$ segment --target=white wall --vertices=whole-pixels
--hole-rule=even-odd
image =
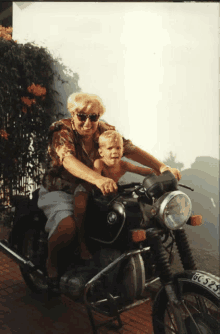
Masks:
[[[177,159],[189,167],[196,157],[206,155],[219,158],[218,135],[218,28],[219,4],[214,3],[84,3],[36,2],[21,11],[14,2],[13,11],[13,38],[19,42],[35,41],[39,45],[47,46],[56,55],[60,55],[66,65],[79,74],[81,91],[99,94],[107,108],[104,119],[110,123],[116,125],[117,129],[136,144],[162,160],[171,151],[177,154]]]

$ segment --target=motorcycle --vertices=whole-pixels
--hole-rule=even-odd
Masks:
[[[35,293],[47,294],[49,299],[55,294],[63,294],[67,297],[86,306],[93,333],[98,333],[98,327],[118,321],[117,329],[123,325],[119,314],[149,300],[145,293],[147,288],[156,280],[160,280],[161,286],[153,302],[152,317],[154,334],[176,333],[181,334],[218,334],[220,327],[220,314],[219,310],[220,282],[218,277],[206,272],[197,269],[193,257],[184,228],[185,224],[197,226],[201,223],[201,216],[193,216],[191,200],[185,193],[179,190],[178,186],[190,188],[178,183],[174,176],[167,170],[159,176],[152,174],[143,179],[143,183],[132,183],[119,186],[117,195],[103,196],[98,190],[94,190],[89,199],[85,223],[87,247],[94,257],[84,262],[80,259],[79,250],[75,242],[59,251],[58,258],[59,289],[52,287],[48,278],[46,268],[48,234],[45,230],[46,218],[43,212],[37,207],[38,193],[39,189],[34,192],[32,198],[15,199],[15,212],[12,229],[8,240],[0,240],[0,249],[10,256],[19,264],[22,275],[28,287]],[[173,250],[175,244],[184,270],[176,274],[172,273]],[[109,316],[110,321],[95,325],[93,311]]]

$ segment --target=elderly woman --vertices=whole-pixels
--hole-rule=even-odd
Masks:
[[[82,259],[89,259],[91,256],[86,247],[83,232],[83,226],[77,226],[77,220],[82,222],[87,200],[86,190],[88,194],[91,185],[94,185],[100,189],[104,195],[117,190],[117,184],[111,179],[103,176],[92,170],[93,162],[99,157],[98,148],[98,138],[104,131],[116,129],[114,127],[100,120],[105,111],[103,104],[99,97],[95,95],[83,93],[76,93],[69,96],[67,103],[67,107],[72,117],[60,120],[52,124],[49,130],[49,144],[48,148],[49,160],[49,165],[43,179],[43,182],[39,194],[38,206],[43,210],[48,219],[45,230],[49,232],[48,253],[47,268],[49,277],[53,278],[57,278],[57,251],[65,245],[69,244],[78,230],[78,234],[80,245]],[[168,169],[174,174],[177,179],[181,177],[180,173],[177,169],[168,167],[146,152],[132,144],[132,142],[123,138],[124,156],[151,168],[155,170],[159,174]]]

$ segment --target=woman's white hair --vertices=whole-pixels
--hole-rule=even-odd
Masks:
[[[101,116],[104,114],[105,110],[105,108],[102,101],[97,95],[85,93],[73,93],[68,97],[67,102],[67,108],[71,114],[72,116],[76,113],[80,112],[88,107],[97,108],[98,110],[99,115]]]

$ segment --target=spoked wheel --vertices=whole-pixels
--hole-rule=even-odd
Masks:
[[[196,285],[190,282],[186,283],[182,282],[183,286],[182,301],[180,308],[180,312],[181,316],[185,323],[187,334],[215,334],[220,333],[220,303],[218,297],[202,287]],[[165,293],[161,295],[160,301],[154,309],[153,321],[154,331],[155,334],[180,334],[177,328],[173,313],[166,296]]]
[[[41,248],[43,243],[41,243],[43,232],[34,230],[28,230],[25,234],[22,242],[20,246],[20,250],[23,256],[31,261],[39,267],[45,272],[46,277],[46,267],[47,249],[45,255]],[[33,292],[38,294],[42,294],[48,291],[48,285],[45,279],[40,278],[33,273],[29,273],[25,272],[23,268],[20,267],[21,272],[24,279],[27,285]]]

